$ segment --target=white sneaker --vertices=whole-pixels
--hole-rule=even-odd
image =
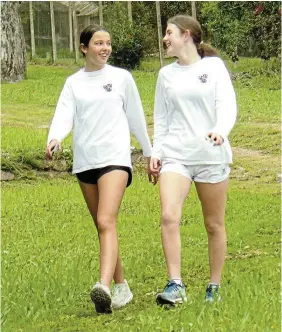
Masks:
[[[111,298],[110,289],[106,286],[102,284],[98,281],[93,287],[93,288],[90,293],[91,300],[92,300],[95,306],[96,312],[100,314],[101,313],[110,313],[112,312],[111,305],[112,301]]]
[[[119,284],[115,284],[113,288],[112,305],[113,308],[117,309],[122,307],[129,303],[133,298],[133,295],[130,289],[126,280],[124,280],[124,283]]]

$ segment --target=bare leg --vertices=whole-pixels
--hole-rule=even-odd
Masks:
[[[166,172],[160,175],[160,191],[162,214],[162,242],[168,270],[168,272],[170,279],[181,279],[181,252],[180,223],[182,213],[182,209],[185,199],[189,193],[191,185],[191,181],[182,175],[171,172]]]
[[[95,225],[98,231],[97,214],[99,201],[99,196],[98,187],[97,185],[87,184],[79,181],[80,186],[85,200],[88,208],[93,219]],[[124,281],[123,270],[120,257],[118,256],[115,270],[114,275],[114,279],[115,283],[121,283]],[[98,232],[98,236],[99,236],[99,232]],[[99,239],[100,241],[100,236]]]
[[[118,240],[116,227],[118,214],[120,206],[126,186],[128,178],[127,172],[120,170],[114,170],[104,175],[98,180],[99,200],[97,215],[97,221],[100,244],[100,277],[102,283],[109,287],[114,275],[116,267],[122,268],[120,263],[117,267],[118,259]],[[117,273],[115,277],[124,279],[121,274]]]
[[[79,184],[81,189],[86,203],[89,211],[93,219],[94,223],[97,229],[97,214],[99,198],[98,188],[97,185],[84,183],[78,180]]]
[[[124,276],[122,262],[120,257],[118,253],[117,261],[115,269],[113,278],[115,283],[118,284],[123,283],[124,281]]]
[[[225,216],[226,196],[228,184],[228,179],[222,182],[213,184],[209,183],[196,183],[196,187],[199,198],[201,202],[205,225],[208,236],[209,264],[210,262],[210,282],[219,284],[220,282],[226,254],[226,235],[224,221]]]

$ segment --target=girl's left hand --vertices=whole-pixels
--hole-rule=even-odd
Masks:
[[[220,134],[210,132],[209,134],[208,132],[208,137],[209,137],[211,142],[215,144],[213,145],[221,145],[224,141],[224,140],[221,135],[218,135]]]

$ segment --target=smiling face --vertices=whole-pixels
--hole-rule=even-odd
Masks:
[[[179,28],[174,24],[169,23],[167,26],[165,38],[164,36],[163,40],[167,48],[167,54],[170,56],[174,56],[178,57],[178,56],[185,45],[186,41],[188,37],[189,31],[184,32],[186,33],[181,32]]]
[[[86,68],[88,69],[97,70],[102,69],[107,62],[112,50],[111,42],[111,38],[109,33],[101,30],[94,33],[92,37],[89,42],[88,47],[81,43],[80,47],[82,52],[85,56],[86,62]]]

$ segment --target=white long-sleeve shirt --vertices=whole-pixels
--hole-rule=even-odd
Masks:
[[[61,142],[70,132],[74,125],[73,140],[73,173],[77,173],[91,169],[103,167],[110,165],[118,165],[132,167],[130,151],[130,131],[134,134],[142,147],[144,156],[151,157],[151,145],[147,131],[145,118],[139,94],[135,83],[131,75],[128,71],[108,65],[106,65],[102,70],[91,72],[86,72],[82,69],[73,75],[67,78],[58,101],[54,117],[49,132],[47,144],[54,138]]]
[[[228,136],[235,122],[237,113],[236,98],[229,74],[222,60],[217,57],[205,57],[197,62],[187,66],[181,66],[176,62],[162,68],[159,73],[156,89],[154,112],[154,132],[153,157],[163,160],[174,160],[186,165],[232,163],[232,151],[228,140]],[[205,138],[209,132],[218,133],[225,139],[221,146],[215,145]]]

